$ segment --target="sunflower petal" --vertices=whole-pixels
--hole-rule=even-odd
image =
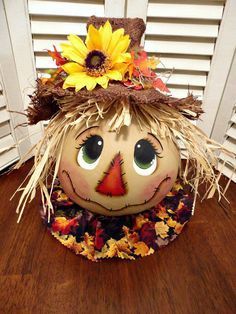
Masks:
[[[119,55],[118,56],[118,57],[113,60],[113,64],[118,63],[128,62],[131,61],[131,54],[129,53],[123,53]]]
[[[107,88],[108,84],[109,78],[105,76],[100,76],[102,77],[97,77],[96,80],[97,83],[105,89]]]
[[[129,35],[125,35],[119,42],[115,47],[111,54],[111,56],[112,60],[116,59],[121,53],[125,53],[129,46],[130,42]]]
[[[84,80],[85,81],[87,90],[88,90],[90,91],[94,89],[97,84],[96,79],[96,77],[91,77],[87,76]]]
[[[107,73],[106,74],[106,75],[109,79],[114,80],[122,80],[122,74],[117,70],[111,70]]]
[[[62,66],[61,66],[64,71],[69,74],[80,72],[83,72],[84,68],[77,63],[73,62],[69,62],[67,63]]]
[[[67,38],[76,49],[80,55],[81,57],[85,58],[87,56],[88,52],[88,50],[81,38],[76,35],[72,34],[70,34]]]
[[[91,24],[89,26],[87,35],[86,40],[85,42],[88,49],[91,50],[101,50],[101,40],[99,31]]]
[[[102,49],[104,52],[108,50],[107,49],[111,40],[112,36],[112,28],[110,23],[109,20],[107,20],[103,27],[100,27],[99,32],[101,39]]]
[[[122,63],[117,63],[113,66],[112,70],[116,70],[120,72],[122,75],[123,77],[126,72],[127,72],[128,68],[128,64]]]
[[[81,57],[78,52],[73,46],[66,44],[62,43],[61,45],[62,51],[61,55],[69,60],[75,61],[76,62],[82,65],[83,65],[84,61],[84,58]]]
[[[120,29],[119,29],[112,33],[112,36],[110,41],[109,46],[107,49],[107,52],[110,56],[115,47],[118,43],[120,39],[124,34],[124,29],[122,28]]]
[[[75,86],[75,90],[76,92],[80,90],[84,87],[85,87],[86,83],[85,80],[84,80],[77,82]]]
[[[81,82],[83,82],[84,78],[85,78],[86,74],[85,72],[82,72],[78,73],[73,73],[68,76],[65,80],[63,86],[64,89],[71,87],[74,87]]]

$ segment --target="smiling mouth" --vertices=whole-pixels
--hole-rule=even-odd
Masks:
[[[134,204],[127,204],[121,208],[119,209],[113,210],[112,208],[108,208],[97,202],[89,199],[84,198],[80,195],[77,192],[73,184],[73,182],[70,176],[68,171],[64,170],[61,172],[66,175],[69,181],[74,194],[81,200],[84,201],[97,205],[108,211],[112,211],[117,212],[121,211],[129,207],[130,208],[139,206],[144,205],[152,200],[157,195],[160,190],[162,185],[172,179],[171,178],[171,177],[167,175],[159,184],[154,190],[153,196],[149,198],[150,199],[143,201],[145,202]]]

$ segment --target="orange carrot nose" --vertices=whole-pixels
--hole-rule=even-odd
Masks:
[[[126,187],[123,180],[123,176],[121,166],[123,162],[121,158],[121,156],[119,152],[113,159],[109,168],[102,180],[98,184],[95,190],[99,193],[104,194],[108,196],[121,196],[126,194]]]

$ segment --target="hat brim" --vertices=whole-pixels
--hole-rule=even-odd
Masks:
[[[115,102],[120,101],[124,101],[132,105],[138,106],[149,105],[153,105],[157,106],[166,105],[180,112],[188,118],[193,120],[198,119],[203,112],[201,105],[203,103],[191,94],[187,95],[187,97],[179,99],[163,94],[157,90],[153,89],[134,90],[119,83],[115,84],[115,83],[110,84],[108,88],[97,87],[91,91],[84,89],[78,92],[73,89],[63,89],[59,83],[57,82],[43,84],[40,78],[37,82],[37,87],[34,94],[31,96],[31,104],[28,108],[27,112],[28,114],[29,124],[35,124],[43,120],[48,120],[60,110],[59,103],[64,98],[70,99],[74,106],[78,106],[90,100],[98,102],[111,103],[111,105]]]

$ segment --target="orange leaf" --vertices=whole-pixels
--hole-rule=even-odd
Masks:
[[[148,246],[143,242],[137,242],[139,243],[135,243],[134,246],[136,248],[134,252],[137,255],[141,255],[142,257],[146,255],[147,255],[147,254],[149,250]]]
[[[54,45],[53,44],[54,50],[54,51],[47,50],[49,55],[56,61],[56,65],[59,66],[60,66],[66,63],[67,61],[66,59],[62,57],[60,53],[59,53]]]
[[[160,90],[160,91],[169,93],[170,91],[164,83],[160,78],[157,78],[153,83],[153,87],[156,89]]]

